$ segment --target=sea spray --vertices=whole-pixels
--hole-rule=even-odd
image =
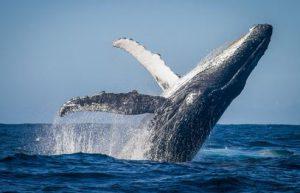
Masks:
[[[105,154],[114,157],[122,159],[133,159],[135,160],[146,159],[144,155],[147,150],[150,146],[149,140],[150,132],[147,126],[147,122],[151,119],[152,115],[148,114],[131,116],[110,114],[108,113],[76,113],[66,118],[56,117],[53,122],[52,128],[49,130],[47,142],[48,146],[43,149],[48,149],[47,153],[56,155],[65,154],[71,154],[80,152],[87,153]]]
[[[143,118],[141,122],[142,124],[139,125],[138,129],[132,131],[131,135],[130,133],[130,138],[122,149],[122,150],[118,156],[120,158],[126,159],[141,160],[146,159],[145,154],[150,148],[151,144],[150,138],[151,134],[151,130],[148,127],[148,122],[152,117],[152,115],[149,115]]]

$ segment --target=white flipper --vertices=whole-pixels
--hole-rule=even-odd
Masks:
[[[145,49],[146,48],[135,41],[130,39],[121,38],[121,39],[114,41],[113,44],[114,47],[120,48],[126,51],[136,58],[151,74],[155,79],[159,85],[163,90],[166,90],[174,85],[179,78],[165,63],[161,58],[159,54],[155,54]]]

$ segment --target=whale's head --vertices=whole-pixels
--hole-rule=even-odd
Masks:
[[[152,140],[154,145],[151,154],[158,160],[163,157],[171,161],[183,161],[190,160],[197,152],[209,134],[212,128],[235,97],[239,95],[243,89],[250,74],[255,67],[267,48],[272,34],[272,26],[267,24],[261,24],[251,28],[248,33],[232,43],[221,52],[197,67],[183,78],[184,82],[169,96],[171,102],[157,111],[157,115],[155,119],[159,124],[154,128],[161,132],[155,132]]]
[[[192,103],[193,100],[203,102],[203,98],[207,99],[211,99],[214,105],[210,105],[210,108],[214,107],[220,109],[222,109],[220,105],[224,103],[229,103],[237,96],[241,93],[246,83],[247,79],[268,47],[272,33],[272,26],[267,24],[262,24],[251,27],[248,33],[232,43],[226,48],[214,57],[208,60],[198,67],[199,72],[192,78],[173,95],[176,99],[176,95],[185,92],[185,99],[187,103]],[[195,71],[197,71],[196,67]]]
[[[211,112],[214,117],[219,117],[218,112],[219,110],[223,111],[231,101],[241,93],[246,83],[247,79],[268,47],[272,33],[272,26],[267,24],[261,24],[250,28],[248,33],[232,43],[225,49],[217,55],[204,63],[201,70],[184,86],[177,92],[179,93],[185,91],[186,95],[185,99],[187,103],[191,103],[194,100],[199,102],[201,106],[205,100],[211,101],[210,109],[214,107],[216,112]]]
[[[187,85],[189,89],[193,90],[197,90],[197,88],[203,92],[207,92],[211,95],[215,92],[223,93],[223,97],[229,97],[231,100],[239,94],[243,89],[247,79],[252,71],[254,69],[262,55],[263,55],[269,44],[272,32],[272,25],[262,24],[264,25],[257,25],[251,28],[247,34],[243,36],[239,39],[235,41],[231,44],[219,54],[215,57],[203,64],[203,68],[204,70],[200,72],[191,80],[190,84]]]

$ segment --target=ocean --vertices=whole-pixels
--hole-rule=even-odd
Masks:
[[[123,148],[124,143],[120,142],[124,136],[124,132],[110,132],[112,126],[108,124],[85,124],[77,126],[68,127],[68,132],[57,132],[57,128],[50,124],[20,124],[16,125],[2,124],[0,128],[0,192],[7,192],[300,192],[300,126],[284,125],[216,125],[203,147],[192,161],[183,163],[177,163],[157,162],[146,160],[125,159],[117,155],[118,150]]]

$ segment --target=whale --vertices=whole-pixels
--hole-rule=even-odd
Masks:
[[[127,52],[137,59],[142,66],[147,69],[161,88],[163,92],[158,96],[154,96],[145,94],[141,94],[134,90],[127,93],[108,93],[103,91],[94,95],[82,97],[73,98],[63,104],[59,111],[59,116],[63,117],[72,113],[85,111],[100,112],[106,112],[126,115],[151,114],[150,120],[143,122],[151,133],[149,136],[150,146],[144,153],[146,158],[150,160],[168,162],[182,162],[191,161],[197,153],[224,112],[234,99],[241,93],[245,86],[247,79],[267,49],[271,39],[273,29],[270,24],[257,24],[250,28],[248,32],[222,49],[205,58],[202,62],[184,76],[181,76],[175,73],[168,67],[159,54],[153,53],[137,42],[132,39],[125,38],[121,38],[113,42],[113,46],[121,49]]]

